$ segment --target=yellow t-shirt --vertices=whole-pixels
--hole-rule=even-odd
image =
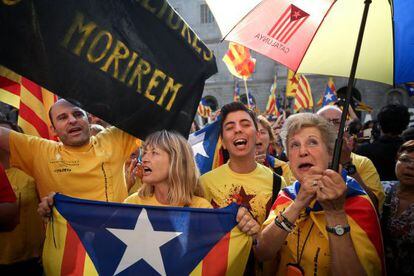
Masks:
[[[80,147],[70,147],[61,143],[23,134],[11,131],[9,140],[10,144],[10,165],[19,168],[35,178],[40,198],[52,192],[59,192],[66,195],[85,199],[118,202],[123,202],[127,195],[124,173],[124,163],[131,153],[139,146],[138,139],[116,128],[111,127],[90,138],[90,143]]]
[[[125,203],[136,204],[152,206],[173,206],[171,205],[166,205],[161,203],[156,199],[155,195],[148,197],[142,197],[138,196],[138,193],[135,193],[131,195],[123,202]],[[187,207],[196,208],[212,208],[211,204],[205,199],[201,197],[195,196],[194,197],[193,195],[191,204]]]
[[[5,170],[16,196],[19,206],[19,223],[13,231],[9,232],[0,232],[0,264],[11,264],[35,258],[40,257],[42,253],[43,242],[45,237],[44,228],[41,218],[37,213],[38,201],[34,179],[29,176],[22,171],[16,168],[10,168]]]
[[[379,206],[380,210],[385,200],[385,195],[382,184],[381,184],[379,175],[374,165],[370,159],[366,157],[353,153],[351,153],[352,162],[355,166],[358,173],[363,181],[365,185],[369,187],[378,199]]]
[[[273,203],[271,201],[273,186],[273,173],[271,169],[260,164],[251,172],[247,174],[239,174],[232,171],[227,163],[201,176],[200,182],[205,192],[205,197],[215,208],[228,206],[230,203],[235,202],[243,205],[249,209],[260,224],[261,224],[265,221],[267,209],[269,211]],[[286,186],[284,179],[282,178],[281,188]]]

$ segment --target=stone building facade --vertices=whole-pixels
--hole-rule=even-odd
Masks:
[[[170,3],[215,54],[218,68],[218,73],[207,80],[203,95],[217,102],[217,108],[233,100],[234,78],[227,69],[222,59],[228,49],[228,41],[221,41],[221,35],[218,27],[204,0],[169,0]],[[266,106],[267,101],[275,73],[277,74],[277,88],[279,92],[283,92],[286,86],[287,68],[257,53],[252,52],[252,56],[256,59],[256,69],[247,84],[258,106],[259,110],[264,111]],[[361,95],[362,101],[374,108],[372,115],[374,119],[381,107],[389,103],[401,103],[409,107],[414,108],[414,97],[410,98],[405,90],[400,88],[395,89],[391,86],[380,83],[362,80],[357,79],[355,87],[360,91]],[[323,95],[329,76],[313,75],[305,75],[310,83],[315,103]],[[347,78],[334,77],[334,82],[337,89],[347,85]],[[240,92],[244,92],[244,85],[241,81],[240,86]],[[364,121],[365,114],[361,117]]]

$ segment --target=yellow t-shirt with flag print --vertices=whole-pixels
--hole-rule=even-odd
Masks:
[[[266,211],[269,210],[273,203],[271,201],[273,186],[273,173],[271,169],[260,164],[251,172],[246,174],[240,174],[231,170],[228,163],[223,165],[205,174],[200,177],[200,182],[205,192],[205,198],[212,204],[214,208],[225,207],[234,202],[241,204],[249,209],[252,213],[257,221],[262,224],[266,218]],[[286,186],[284,179],[282,178],[281,188]]]
[[[12,131],[9,138],[10,148],[10,164],[24,171],[36,180],[37,189],[40,197],[46,196],[51,192],[58,192],[66,195],[85,199],[118,202],[123,202],[127,196],[127,192],[124,174],[124,162],[139,145],[138,139],[114,127],[111,127],[90,138],[90,143],[80,147],[70,147],[61,143],[19,133]]]

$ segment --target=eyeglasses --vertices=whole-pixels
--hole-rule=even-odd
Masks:
[[[341,119],[334,118],[332,119],[327,119],[329,122],[335,125],[338,125],[339,127]]]
[[[414,166],[414,159],[412,159],[404,156],[399,158],[398,157],[398,161],[404,164],[405,165],[407,165]]]

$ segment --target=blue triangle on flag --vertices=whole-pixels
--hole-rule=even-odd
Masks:
[[[211,170],[213,165],[215,151],[219,137],[220,133],[220,127],[221,117],[218,117],[217,120],[206,126],[200,130],[191,134],[189,138],[189,142],[193,149],[195,156],[195,160],[199,169],[201,174],[203,174]]]
[[[99,275],[114,275],[120,265],[128,246],[108,228],[135,234],[138,219],[145,214],[148,219],[142,219],[146,223],[150,222],[155,233],[144,239],[145,247],[137,247],[136,254],[142,254],[141,250],[149,250],[153,241],[158,239],[159,231],[170,233],[180,233],[158,248],[161,253],[163,266],[167,275],[189,275],[214,246],[220,240],[238,224],[235,219],[238,207],[235,203],[223,209],[198,209],[192,208],[143,206],[129,204],[111,203],[78,199],[58,194],[55,197],[55,206],[59,212],[68,222],[77,234],[93,263]],[[141,257],[116,275],[160,275],[160,268],[155,268]],[[136,237],[144,234],[138,231]]]

